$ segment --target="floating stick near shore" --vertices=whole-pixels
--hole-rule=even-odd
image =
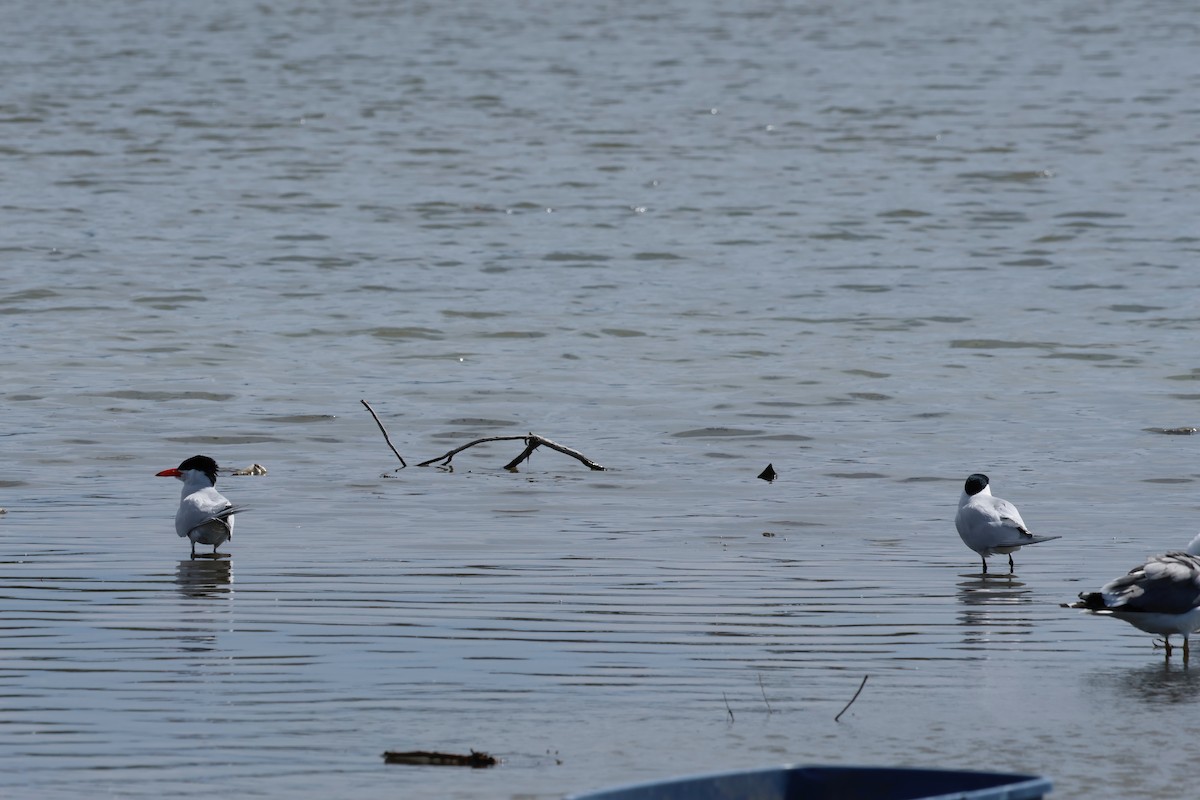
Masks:
[[[870,675],[865,675],[857,691],[851,699],[835,718],[835,722],[840,721],[840,718],[858,698],[862,691]]]

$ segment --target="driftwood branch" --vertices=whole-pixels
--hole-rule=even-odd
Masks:
[[[517,466],[523,461],[529,458],[533,451],[543,445],[576,459],[593,471],[605,471],[604,467],[592,461],[576,450],[564,446],[536,434],[530,433],[526,435],[514,435],[487,437],[475,440],[452,450],[440,456],[417,464],[417,466],[428,466],[436,463],[443,467],[449,465],[454,455],[478,444],[495,441],[504,441],[523,440],[526,445],[523,451],[515,458],[503,467],[510,471],[515,471]]]
[[[439,466],[445,466],[449,464],[454,455],[477,444],[493,441],[518,440],[523,440],[527,437],[515,435],[500,436],[481,438],[468,443],[454,449],[440,456],[418,463],[417,466],[428,466],[440,462]]]
[[[559,444],[537,434],[531,433],[525,435],[513,435],[486,437],[478,439],[451,450],[443,455],[418,463],[417,466],[428,466],[434,464],[441,466],[448,466],[455,455],[473,446],[486,442],[519,440],[525,442],[525,448],[519,455],[504,466],[506,470],[515,472],[518,465],[530,457],[534,450],[543,445],[576,459],[593,471],[605,471],[604,467],[592,461],[576,450]],[[389,434],[376,413],[366,400],[362,398],[361,403],[370,413],[383,435],[388,446],[400,461],[402,467],[407,467],[407,463],[392,443]]]
[[[400,461],[402,467],[408,467],[404,459],[392,443],[389,435],[386,429],[376,413],[366,400],[362,398],[361,402],[371,414],[382,433],[388,446]]]

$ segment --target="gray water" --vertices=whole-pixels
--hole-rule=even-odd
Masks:
[[[0,6],[0,358],[4,420],[0,436],[0,795],[11,798],[146,797],[540,798],[677,774],[785,763],[885,764],[1022,771],[1050,776],[1060,797],[1168,797],[1187,792],[1200,678],[1122,622],[1086,618],[1058,606],[1197,532],[1197,437],[1158,432],[1199,424],[1200,150],[1200,20],[1186,3],[1039,3],[543,2],[47,3],[18,0]],[[219,488],[248,507],[223,560],[192,559],[171,525],[180,484],[152,476],[198,452],[231,467],[265,464],[266,477],[221,477]],[[1016,575],[983,575],[951,523],[963,478],[983,470],[1037,532],[1063,537],[1016,554]],[[455,456],[452,472],[398,465],[360,401],[368,399],[411,464],[481,437],[539,432],[610,468],[600,473],[544,449],[514,474],[502,469],[520,443],[483,444]],[[383,750],[471,750],[502,758],[494,770],[384,766]],[[771,485],[754,477],[770,462],[781,476]],[[835,722],[866,675],[862,696]]]

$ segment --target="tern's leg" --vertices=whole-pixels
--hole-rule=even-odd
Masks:
[[[1186,665],[1189,659],[1189,639],[1187,634],[1184,634],[1183,657],[1183,663]]]
[[[194,540],[192,541],[191,542],[191,557],[193,560],[196,556],[195,551],[195,544]]]
[[[982,572],[986,574],[988,571],[987,566],[986,557],[981,554]]]
[[[1010,573],[1014,572],[1015,568],[1011,552],[1010,554],[1009,552],[1008,557],[1010,568]]]

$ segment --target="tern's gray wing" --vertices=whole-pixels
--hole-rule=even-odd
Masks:
[[[1018,510],[1015,505],[1008,501],[1000,498],[995,498],[994,507],[1004,525],[1018,528],[1021,532],[1028,532],[1025,524]]]
[[[217,532],[222,531],[231,537],[232,523],[231,519],[234,515],[247,511],[247,507],[240,505],[229,504],[204,519],[188,531],[186,535],[207,529],[211,532]]]
[[[1115,610],[1175,614],[1184,613],[1200,605],[1200,558],[1181,552],[1172,552],[1152,557],[1144,564],[1131,570],[1128,574],[1110,582],[1101,589],[1105,607]]]

